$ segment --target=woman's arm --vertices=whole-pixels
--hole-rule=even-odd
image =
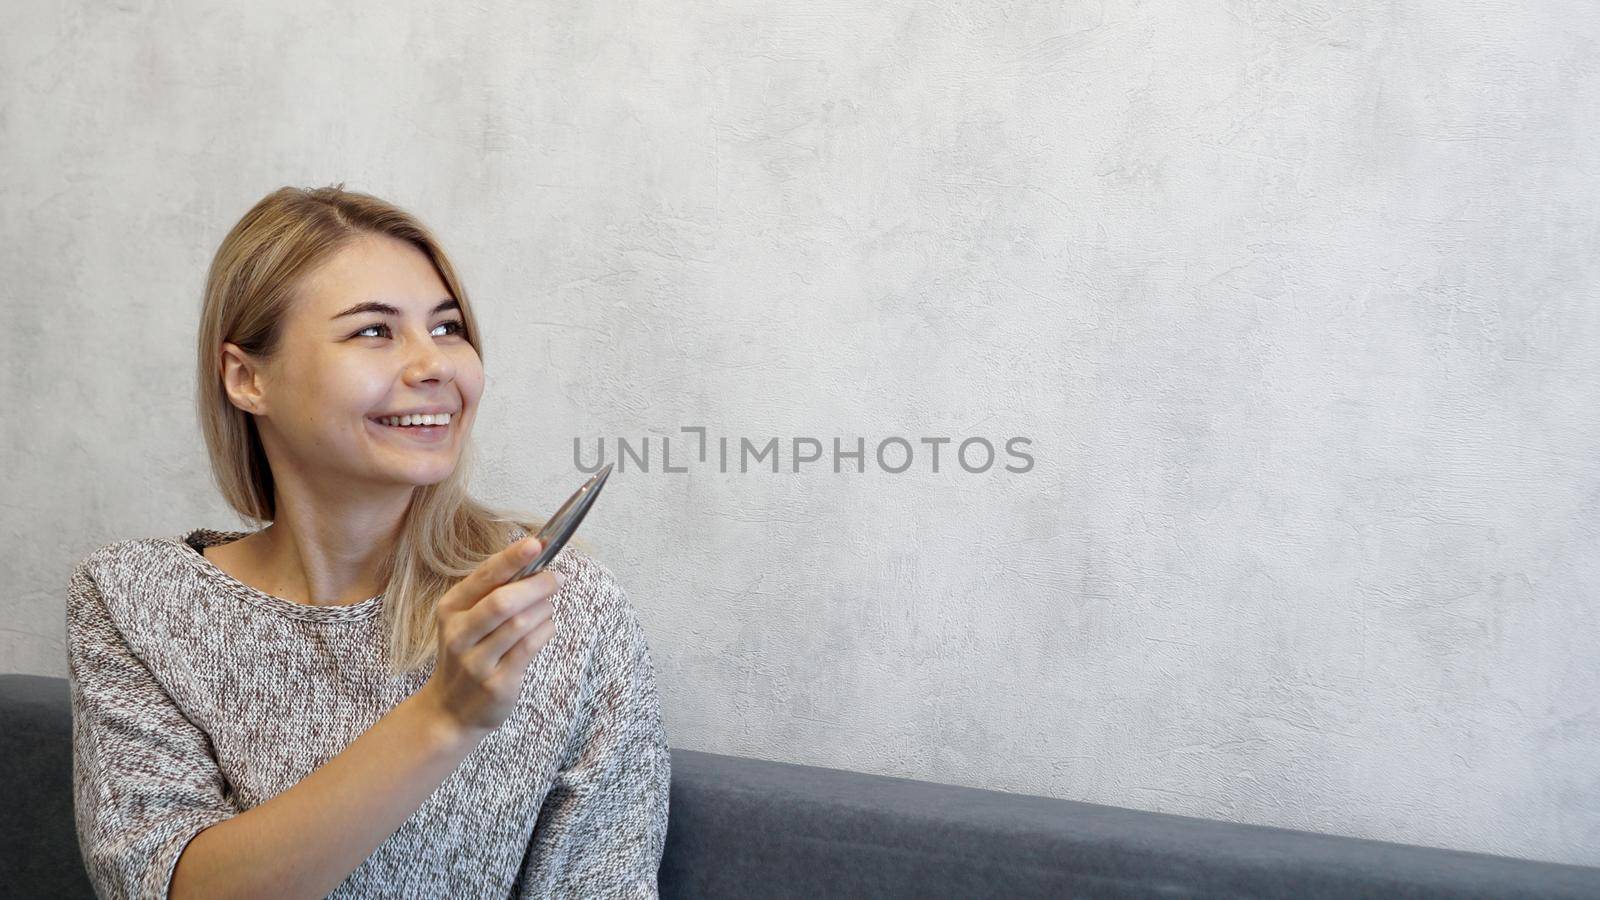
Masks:
[[[326,897],[429,797],[487,733],[463,732],[432,705],[432,694],[415,694],[400,703],[343,751],[293,787],[242,813],[227,796],[227,783],[212,755],[209,737],[185,715],[122,636],[87,565],[80,563],[70,579],[66,615],[73,724],[73,780],[77,835],[91,885],[102,900],[159,897]]]
[[[172,882],[170,898],[204,897],[323,898],[330,893],[416,811],[484,737],[487,732],[462,732],[428,703],[428,694],[418,693],[400,703],[340,753],[295,785],[257,806],[200,832],[180,856]]]

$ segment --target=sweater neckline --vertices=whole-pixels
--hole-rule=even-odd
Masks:
[[[255,532],[210,529],[201,527],[167,540],[178,550],[181,557],[200,575],[228,593],[254,605],[291,618],[321,622],[355,622],[369,620],[381,612],[384,593],[355,603],[326,606],[307,605],[261,591],[229,575],[202,553],[202,548],[231,543]]]

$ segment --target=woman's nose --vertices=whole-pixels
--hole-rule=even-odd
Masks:
[[[408,371],[423,378],[440,378],[452,373],[453,365],[448,353],[430,339],[413,345],[410,357],[407,362]]]

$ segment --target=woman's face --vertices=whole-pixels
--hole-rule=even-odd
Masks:
[[[457,308],[438,309],[441,303],[453,303],[448,289],[424,253],[394,237],[366,235],[352,242],[305,280],[286,323],[280,352],[264,370],[257,422],[276,480],[297,476],[301,486],[324,496],[359,493],[356,482],[369,489],[373,481],[411,486],[438,483],[454,470],[484,387],[481,359],[463,334],[463,321]],[[380,424],[378,417],[422,410],[450,412],[449,424],[427,436],[421,429]],[[390,313],[368,304],[394,306]]]

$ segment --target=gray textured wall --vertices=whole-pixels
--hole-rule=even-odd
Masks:
[[[688,463],[683,425],[737,439],[867,440],[866,471],[723,472],[712,462],[615,476],[584,533],[627,585],[651,636],[673,745],[1202,816],[1569,862],[1600,864],[1600,553],[1600,267],[1600,7],[1586,3],[936,3],[503,3],[358,12],[341,3],[12,2],[0,6],[0,200],[5,488],[0,670],[64,675],[62,594],[71,562],[109,540],[237,524],[212,492],[190,406],[193,337],[205,264],[228,226],[269,189],[340,181],[396,199],[434,224],[457,256],[489,336],[479,493],[543,512],[579,482],[571,440],[676,436],[673,465]],[[1032,470],[971,473],[949,463],[883,472],[870,449],[891,437],[1031,438]]]

